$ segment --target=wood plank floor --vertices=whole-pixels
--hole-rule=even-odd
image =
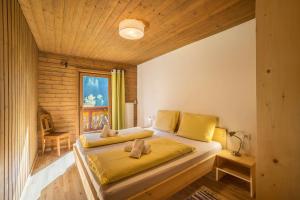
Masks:
[[[213,172],[199,179],[182,190],[171,197],[170,200],[180,200],[184,199],[190,195],[198,189],[203,185],[216,192],[222,196],[226,199],[233,200],[250,200],[249,190],[249,186],[245,183],[235,178],[230,176],[226,176],[219,182],[215,182],[215,176],[214,172]],[[63,174],[59,176],[53,181],[46,186],[41,192],[40,199],[55,200],[71,199],[74,200],[82,200],[86,199],[85,193],[82,185],[78,171],[75,164],[72,164]],[[39,156],[34,167],[33,171],[33,175],[37,173],[58,160],[65,155],[71,152],[66,151],[62,151],[62,156],[57,158],[55,150],[51,152],[46,152],[43,156]],[[48,172],[50,177],[52,172]]]

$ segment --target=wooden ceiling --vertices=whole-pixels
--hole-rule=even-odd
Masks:
[[[24,14],[26,18],[40,50],[42,51],[88,58],[131,64],[138,64],[198,40],[206,37],[249,20],[255,17],[255,0],[19,0]],[[118,35],[118,26],[120,21],[127,18],[132,18],[144,21],[146,25],[145,34],[144,38],[135,41],[125,40]]]

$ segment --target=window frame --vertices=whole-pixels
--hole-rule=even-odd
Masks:
[[[92,109],[104,107],[108,107],[109,123],[111,124],[112,103],[112,99],[111,84],[111,74],[108,72],[79,72],[79,86],[80,84],[79,91],[79,134],[83,134],[84,133],[83,126],[83,110],[86,109]],[[83,77],[85,76],[89,76],[103,78],[108,78],[108,98],[109,98],[108,102],[108,106],[103,106],[85,107],[83,105]],[[92,131],[91,131],[89,132],[94,132]],[[98,129],[97,131],[99,131]]]

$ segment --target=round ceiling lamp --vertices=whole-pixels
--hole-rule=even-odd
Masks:
[[[119,25],[119,35],[124,38],[126,39],[133,40],[141,39],[144,35],[144,28],[145,26],[143,22],[135,19],[124,19],[126,20],[122,20]]]

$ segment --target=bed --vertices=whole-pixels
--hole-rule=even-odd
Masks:
[[[226,145],[226,131],[223,129],[217,128],[214,134],[213,141],[208,143],[189,139],[177,136],[171,133],[160,131],[153,128],[154,134],[151,138],[144,139],[147,141],[162,137],[172,139],[185,144],[195,147],[196,151],[186,155],[170,161],[158,166],[111,184],[105,185],[101,185],[93,173],[88,166],[87,159],[87,155],[90,153],[110,151],[115,148],[121,148],[127,143],[122,143],[116,144],[93,148],[83,148],[78,140],[73,147],[76,162],[88,200],[89,199],[111,199],[165,199],[212,170],[214,166],[215,158],[216,153],[222,149],[222,146]]]

